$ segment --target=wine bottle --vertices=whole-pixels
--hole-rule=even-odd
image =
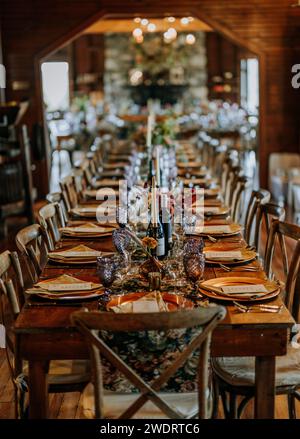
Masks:
[[[166,253],[165,248],[165,238],[163,228],[161,223],[159,219],[159,213],[157,203],[157,191],[155,178],[153,177],[152,181],[151,204],[151,212],[150,219],[147,231],[147,236],[154,238],[157,242],[156,248],[151,250],[152,255],[160,259],[164,258]]]
[[[161,195],[161,208],[160,213],[161,221],[163,228],[165,239],[165,251],[166,257],[172,248],[172,219],[170,211],[168,207],[168,197],[165,193]]]

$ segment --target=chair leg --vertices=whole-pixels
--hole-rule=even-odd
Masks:
[[[230,410],[229,414],[231,419],[236,419],[237,417],[237,397],[234,393],[230,393],[230,403],[229,401],[230,406]]]
[[[292,419],[296,419],[296,411],[295,402],[295,398],[293,393],[291,393],[287,395],[288,400],[288,404],[289,418]]]
[[[219,386],[217,380],[214,376],[212,379],[212,384],[213,400],[212,415],[212,419],[217,419],[218,417],[219,395],[220,397]]]
[[[225,419],[229,419],[230,418],[229,413],[229,409],[228,404],[227,395],[224,389],[219,389],[220,394],[222,402],[222,403],[224,414]]]

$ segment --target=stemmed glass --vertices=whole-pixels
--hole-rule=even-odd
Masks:
[[[105,289],[104,294],[107,301],[112,293],[109,288],[113,283],[115,281],[120,264],[120,258],[117,256],[103,257],[99,256],[101,257],[97,257],[97,273],[102,284],[104,285]]]

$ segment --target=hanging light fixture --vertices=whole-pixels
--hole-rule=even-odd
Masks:
[[[180,21],[183,26],[184,26],[188,25],[190,21],[188,17],[182,17]]]
[[[138,28],[135,28],[132,33],[133,37],[136,38],[140,37],[144,34],[143,33],[142,29]]]
[[[156,24],[152,23],[149,23],[147,27],[148,32],[149,32],[151,33],[156,31]]]
[[[195,44],[196,40],[195,36],[192,34],[187,34],[186,37],[186,44],[191,45]]]

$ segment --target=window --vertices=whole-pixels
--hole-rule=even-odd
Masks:
[[[246,108],[249,113],[254,114],[258,114],[259,100],[259,64],[257,58],[251,58],[247,59],[242,59],[240,66],[241,72],[240,83],[240,87],[241,105]]]
[[[41,67],[42,73],[43,96],[45,105],[47,106],[47,111],[66,110],[69,106],[69,64],[66,62],[44,62]]]

